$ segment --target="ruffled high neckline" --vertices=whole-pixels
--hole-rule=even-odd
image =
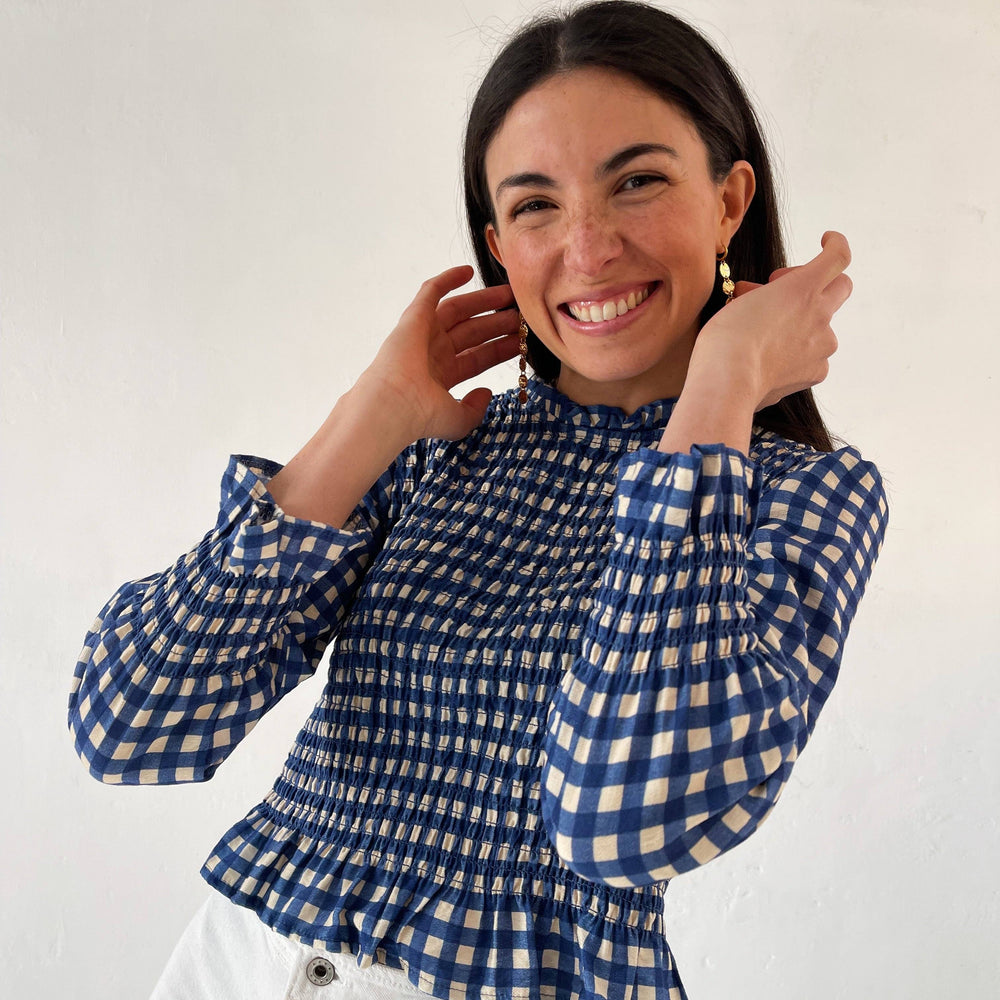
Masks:
[[[654,400],[629,413],[618,407],[599,404],[585,405],[577,403],[552,386],[535,377],[530,377],[528,384],[528,406],[535,405],[551,419],[557,422],[582,427],[630,430],[645,427],[657,427],[665,425],[677,400],[673,398]]]

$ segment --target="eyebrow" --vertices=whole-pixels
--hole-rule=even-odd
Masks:
[[[681,155],[671,146],[657,143],[635,143],[617,152],[596,168],[595,177],[600,179],[620,169],[632,160],[640,156],[652,153],[662,153],[679,160]],[[509,188],[528,186],[550,189],[558,186],[551,177],[537,172],[522,172],[505,177],[497,186],[494,193],[494,199],[498,200],[501,193]]]

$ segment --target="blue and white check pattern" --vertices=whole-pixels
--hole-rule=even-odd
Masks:
[[[202,869],[209,883],[289,937],[405,969],[418,987],[440,998],[678,1000],[685,995],[662,929],[665,880],[710,859],[748,836],[773,806],[836,678],[844,639],[883,537],[887,509],[876,469],[850,448],[824,455],[765,432],[755,434],[749,459],[718,444],[671,456],[653,450],[672,403],[654,403],[629,416],[608,408],[578,406],[535,381],[526,407],[511,393],[496,398],[484,424],[462,442],[424,442],[408,450],[378,482],[343,531],[283,515],[265,490],[276,465],[235,458],[225,476],[220,520],[198,547],[165,572],[122,587],[94,624],[78,667],[69,709],[78,750],[100,780],[129,784],[207,779],[268,707],[315,668],[333,638],[327,685],[267,798],[222,838]]]
[[[701,865],[748,837],[772,809],[834,683],[846,634],[881,540],[885,521],[875,469],[850,448],[817,459],[802,448],[794,459],[783,458],[780,477],[768,476],[767,463],[789,449],[773,441],[757,443],[758,468],[730,449],[702,448],[652,464],[645,453],[622,462],[616,512],[616,540],[593,605],[579,658],[564,677],[549,720],[550,752],[544,780],[543,815],[563,862],[584,877],[618,886],[639,886],[666,879]]]

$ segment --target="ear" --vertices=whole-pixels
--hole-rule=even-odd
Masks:
[[[754,195],[756,185],[755,176],[752,166],[746,160],[739,160],[734,163],[728,175],[719,185],[720,203],[719,236],[719,246],[727,246],[738,229]]]
[[[487,245],[491,254],[502,267],[505,267],[502,254],[502,250],[498,233],[493,222],[489,222],[485,228],[485,236]]]

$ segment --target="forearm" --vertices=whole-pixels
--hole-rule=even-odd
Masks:
[[[658,449],[666,453],[690,453],[692,445],[720,443],[748,455],[757,395],[744,371],[728,369],[724,364],[710,364],[702,360],[697,351],[692,357],[684,387],[658,444]]]
[[[322,426],[300,451],[268,482],[268,491],[284,512],[289,515],[341,528],[364,496],[385,470],[414,439],[389,398],[374,406],[364,384],[360,383],[341,397]]]

